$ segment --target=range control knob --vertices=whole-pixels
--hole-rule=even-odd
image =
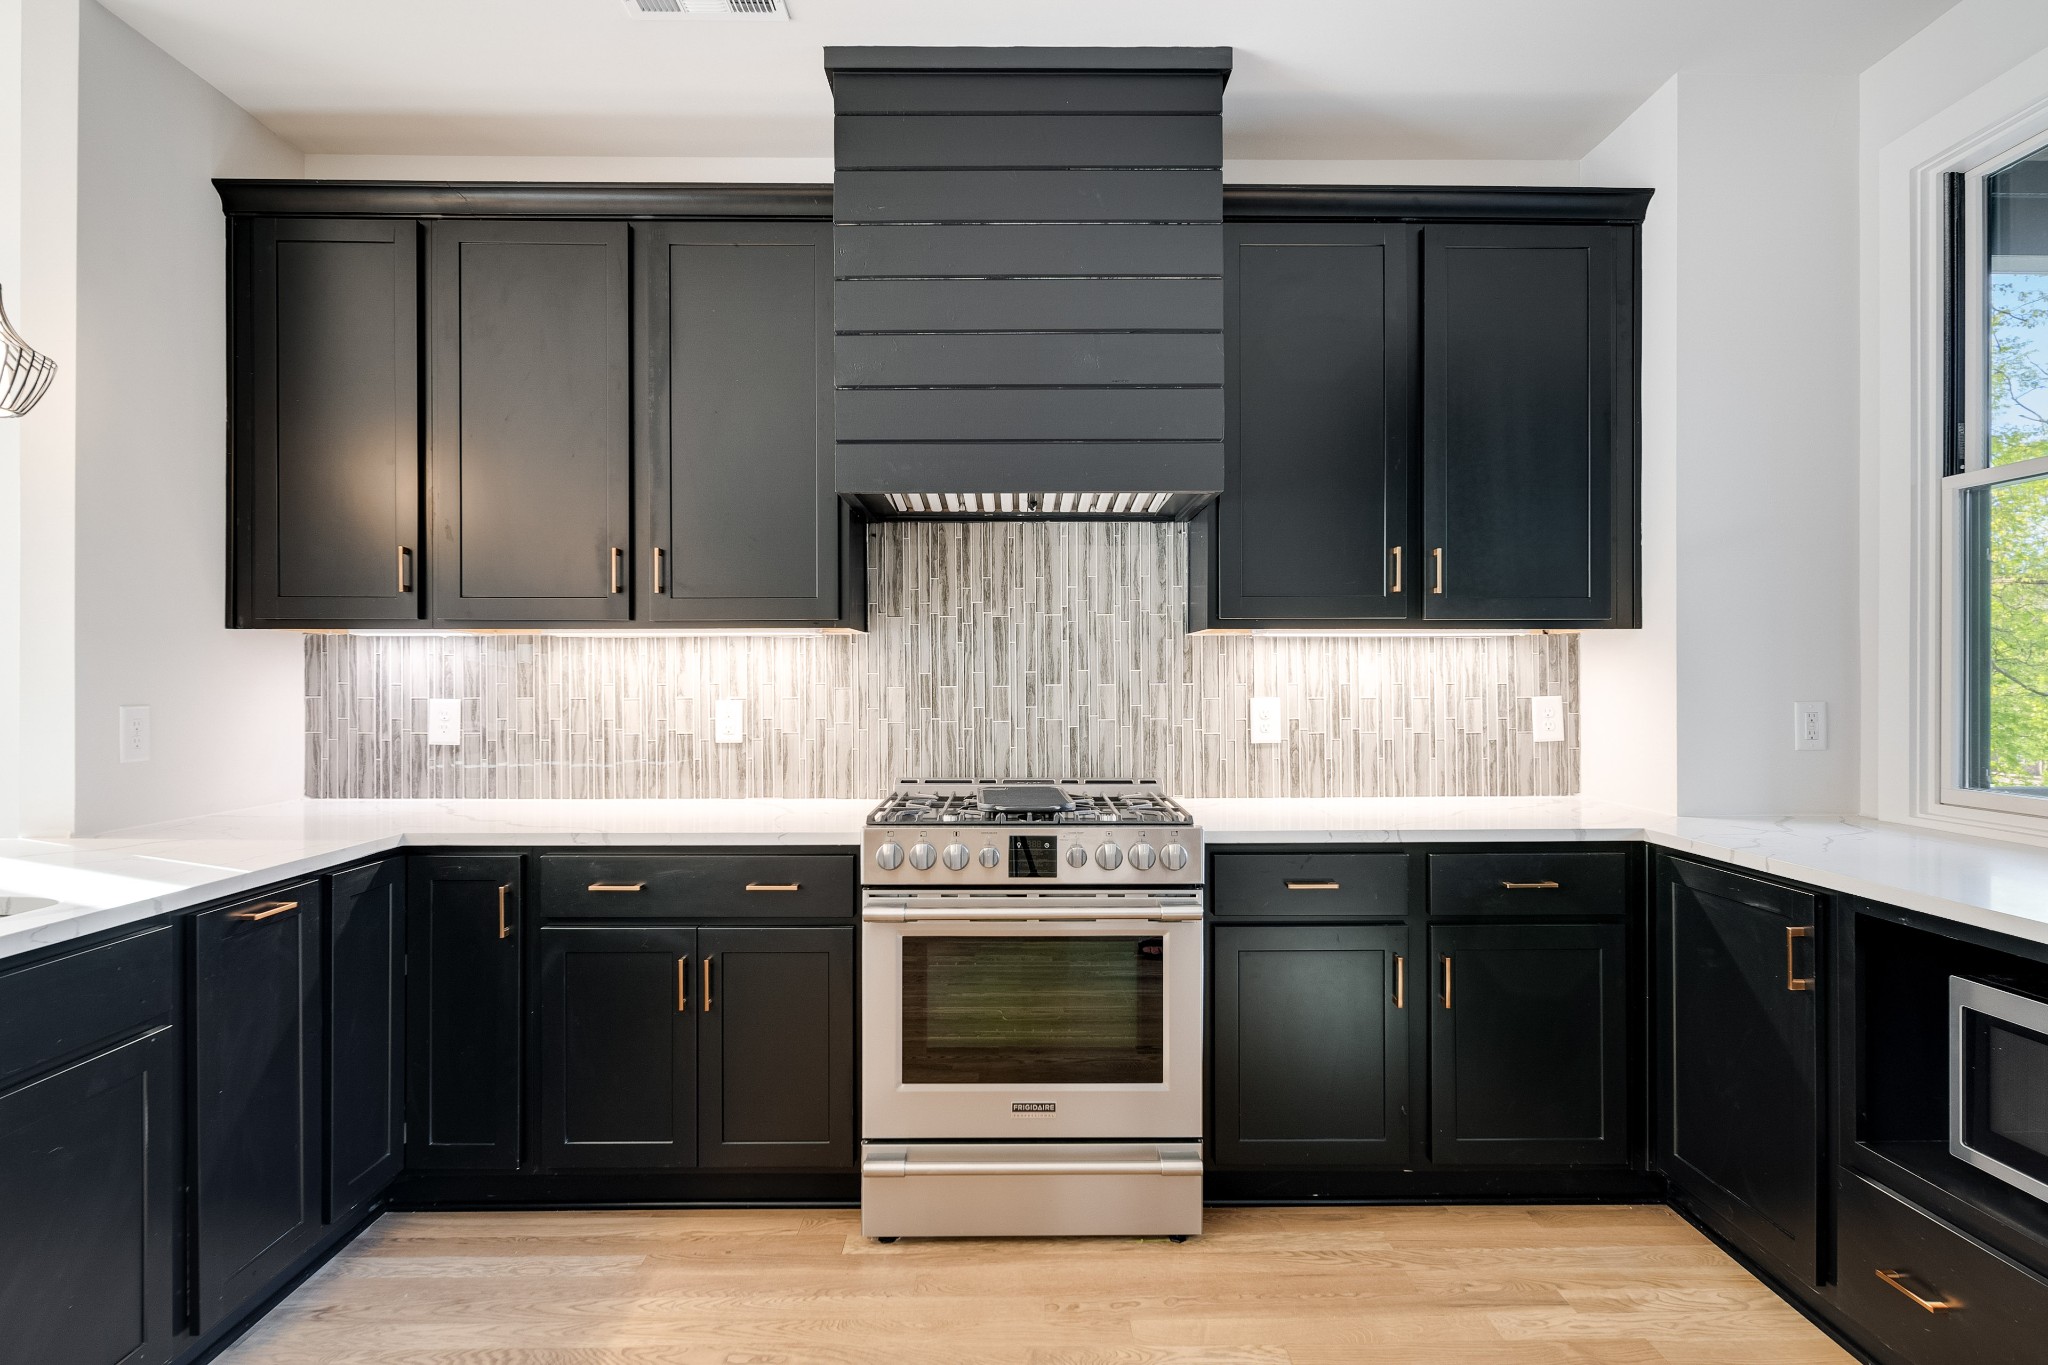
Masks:
[[[1067,852],[1066,859],[1070,866],[1078,868],[1085,867],[1088,862],[1088,855],[1085,848],[1076,842]]]
[[[1165,867],[1171,871],[1180,871],[1188,865],[1189,857],[1187,849],[1181,845],[1177,843],[1167,845],[1161,852],[1161,859]]]
[[[875,853],[875,860],[878,866],[884,870],[894,870],[902,864],[904,855],[901,845],[891,840],[879,846]]]
[[[909,858],[912,867],[919,871],[928,870],[933,866],[937,856],[936,851],[930,843],[921,840],[910,849]]]
[[[970,859],[970,851],[963,843],[955,842],[948,845],[943,854],[943,861],[948,869],[957,871],[965,868]]]
[[[1122,865],[1124,858],[1123,852],[1116,844],[1106,842],[1097,849],[1096,860],[1104,870],[1114,870]]]
[[[1138,843],[1131,848],[1128,857],[1133,867],[1141,871],[1150,870],[1157,860],[1157,852],[1150,844]]]
[[[978,859],[984,868],[995,869],[1001,864],[1002,858],[1001,850],[993,846],[987,846],[981,852]]]

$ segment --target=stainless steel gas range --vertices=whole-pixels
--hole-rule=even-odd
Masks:
[[[1189,1235],[1200,1231],[1203,1001],[1201,836],[1187,812],[1148,781],[1000,783],[929,781],[904,783],[870,815],[864,837],[862,1189],[863,1229],[869,1236]]]

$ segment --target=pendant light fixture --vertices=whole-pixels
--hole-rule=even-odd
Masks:
[[[57,368],[55,361],[31,348],[14,330],[5,313],[4,302],[0,302],[0,417],[18,417],[27,413],[45,393]]]

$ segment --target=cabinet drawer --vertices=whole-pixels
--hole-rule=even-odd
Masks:
[[[855,910],[854,859],[851,855],[704,855],[542,856],[542,914],[549,919],[787,919],[850,918]]]
[[[1627,911],[1627,855],[1622,853],[1564,852],[1429,854],[1430,912],[1433,916],[1619,918]]]
[[[1914,1206],[1855,1175],[1845,1175],[1840,1216],[1839,1297],[1844,1307],[1881,1341],[1918,1365],[2030,1365],[2041,1360],[2041,1342],[2048,1333],[2048,1283]],[[1951,1305],[1931,1312],[1925,1303]]]
[[[1213,913],[1219,919],[1291,920],[1388,919],[1404,917],[1409,909],[1410,859],[1406,853],[1318,853],[1220,853],[1214,856]]]
[[[96,1045],[115,1042],[150,1025],[170,1022],[176,999],[175,929],[166,924],[102,945],[0,973],[0,1082],[25,1075],[65,1057],[77,1055]]]

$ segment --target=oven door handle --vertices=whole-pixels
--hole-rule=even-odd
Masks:
[[[1114,906],[1075,906],[1069,907],[988,905],[935,908],[894,905],[873,905],[863,908],[862,920],[869,923],[926,923],[1021,922],[1085,923],[1107,921],[1134,922],[1194,922],[1202,920],[1201,906],[1164,906],[1157,904],[1126,903]]]
[[[1200,1157],[1161,1153],[1155,1157],[1105,1160],[993,1160],[975,1161],[919,1160],[900,1155],[872,1155],[863,1158],[860,1169],[863,1177],[1063,1175],[1105,1175],[1202,1176],[1203,1163]]]

